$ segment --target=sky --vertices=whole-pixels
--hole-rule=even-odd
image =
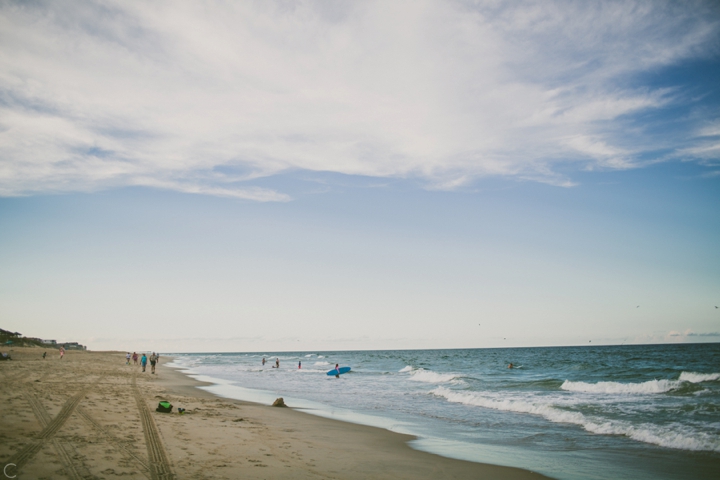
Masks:
[[[0,327],[30,336],[83,343],[94,349],[181,351],[259,351],[493,347],[720,341],[720,178],[720,7],[713,1],[406,1],[256,1],[65,1],[1,2],[0,7]]]

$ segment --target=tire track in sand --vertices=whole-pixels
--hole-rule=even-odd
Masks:
[[[146,460],[135,453],[127,442],[117,438],[108,430],[91,417],[87,411],[81,407],[77,407],[77,412],[84,420],[105,436],[106,440],[111,444],[124,452],[128,458],[135,462],[142,472],[147,478],[151,478],[150,467]]]
[[[61,441],[57,438],[53,438],[52,443],[63,465],[70,476],[76,480],[80,480],[90,478],[94,478],[90,472],[82,462],[73,461],[73,458],[77,458],[77,453],[72,445],[67,441]],[[33,412],[44,429],[52,420],[46,409],[38,399],[32,394],[26,391],[24,395],[30,405]],[[76,407],[79,413],[80,407]]]
[[[14,464],[17,472],[34,457],[42,447],[46,441],[51,439],[70,417],[77,406],[85,395],[85,390],[70,398],[63,406],[61,410],[55,418],[49,421],[40,433],[36,437],[36,439],[27,445],[8,462]],[[31,402],[31,407],[34,412],[38,409],[44,409],[39,403]],[[40,419],[41,423],[47,419],[47,411],[45,414],[41,414]]]
[[[132,377],[132,387],[142,422],[149,458],[151,478],[154,480],[174,480],[176,477],[171,468],[169,460],[162,443],[159,432],[145,401],[141,395],[136,383],[136,376]]]

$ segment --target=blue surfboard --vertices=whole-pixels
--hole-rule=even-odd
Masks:
[[[333,369],[327,372],[328,377],[329,376],[333,376],[343,374],[349,372],[351,369],[351,367],[340,367],[339,370]]]

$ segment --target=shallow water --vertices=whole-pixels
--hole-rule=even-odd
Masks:
[[[413,447],[457,458],[526,468],[561,479],[660,478],[720,478],[720,344],[664,345],[495,349],[187,354],[176,354],[175,364],[217,384],[207,388],[223,396],[267,403],[281,395],[290,406],[303,408],[312,413],[418,435]],[[352,366],[352,371],[338,378],[325,375],[336,364]],[[279,357],[280,369],[270,368]],[[506,368],[511,361],[516,368]],[[269,361],[262,367],[261,358]]]

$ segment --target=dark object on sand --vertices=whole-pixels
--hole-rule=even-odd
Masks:
[[[286,407],[288,406],[284,403],[284,399],[281,397],[279,398],[277,398],[272,405],[272,406],[277,407]]]
[[[173,405],[166,401],[160,401],[156,410],[156,411],[162,413],[171,413],[172,411]]]
[[[5,360],[11,360],[11,356],[7,353],[3,352],[4,353],[0,354],[0,361]]]

